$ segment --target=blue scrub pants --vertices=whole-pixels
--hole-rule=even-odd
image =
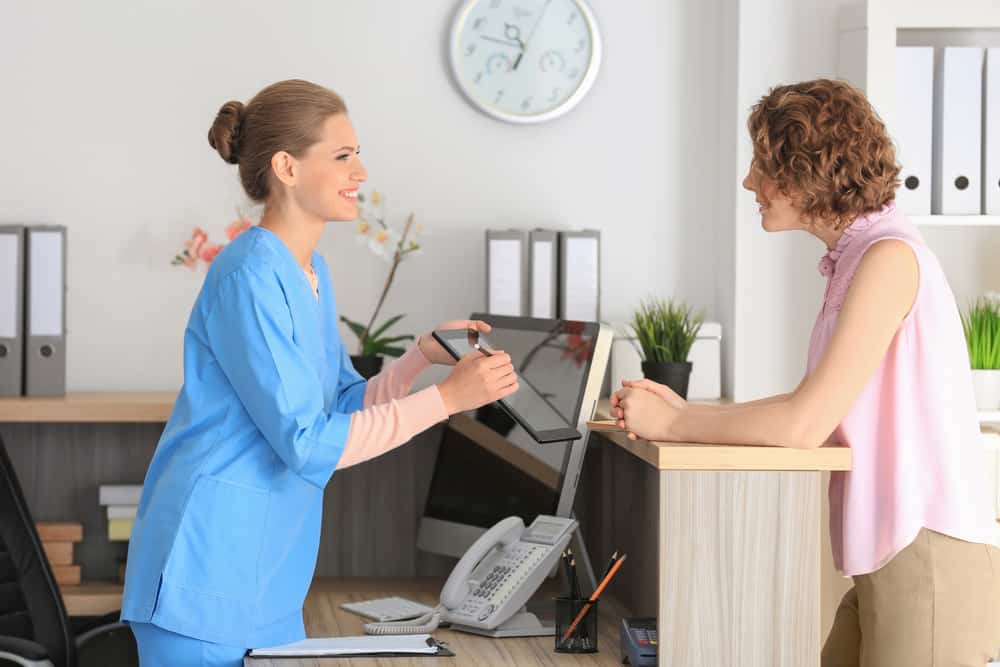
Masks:
[[[129,625],[136,639],[139,653],[140,667],[242,667],[246,649],[213,643],[170,632],[152,624],[131,622]]]

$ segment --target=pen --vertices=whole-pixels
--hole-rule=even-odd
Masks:
[[[611,569],[601,582],[588,601],[580,611],[563,636],[561,641],[565,642],[572,634],[580,622],[590,609],[593,603],[597,601],[602,592],[626,559],[627,554],[624,554],[612,567]]]
[[[479,330],[470,327],[467,331],[467,337],[468,345],[488,357],[493,356],[488,350],[480,345],[479,340]]]

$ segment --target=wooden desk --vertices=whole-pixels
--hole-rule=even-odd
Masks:
[[[628,612],[613,599],[602,597],[600,604],[600,633],[598,641],[598,653],[578,655],[554,653],[554,637],[494,639],[443,629],[433,632],[435,638],[446,643],[456,655],[452,658],[397,658],[257,659],[244,661],[245,667],[430,667],[459,665],[463,667],[522,667],[560,665],[576,665],[620,667],[618,622]],[[308,637],[362,635],[364,618],[340,609],[340,603],[397,595],[434,606],[437,602],[444,579],[430,578],[408,579],[317,579],[310,590],[304,607],[304,617]]]
[[[613,446],[596,454],[610,460],[601,482],[611,496],[606,520],[614,548],[625,548],[630,554],[628,565],[643,572],[658,572],[655,587],[624,579],[623,600],[638,613],[655,613],[659,619],[659,666],[664,667],[701,667],[705,665],[739,665],[743,667],[818,667],[821,644],[820,611],[821,470],[850,470],[850,450],[843,447],[825,447],[813,450],[632,441],[620,432],[599,433]]]

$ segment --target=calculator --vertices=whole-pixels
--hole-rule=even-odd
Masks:
[[[657,667],[657,619],[653,616],[643,618],[622,618],[621,637],[622,662],[637,667]]]

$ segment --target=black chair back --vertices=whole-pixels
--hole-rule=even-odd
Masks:
[[[31,640],[45,647],[54,667],[76,667],[76,651],[73,636],[61,597],[12,464],[1,437],[0,440],[0,634]]]

